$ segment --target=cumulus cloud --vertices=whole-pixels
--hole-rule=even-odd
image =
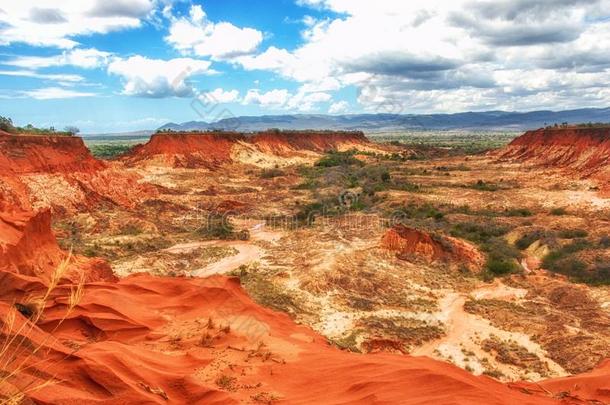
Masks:
[[[3,2],[2,7],[5,13],[0,13],[0,45],[9,45],[13,43],[24,43],[35,46],[50,46],[64,48],[74,48],[78,43],[74,38],[81,35],[101,34],[140,26],[141,22],[154,7],[154,0],[101,0],[65,1],[59,2],[48,0],[21,0]]]
[[[330,114],[339,114],[347,112],[349,109],[349,103],[346,101],[337,101],[339,102],[332,103],[328,110],[329,115]]]
[[[33,90],[23,91],[21,93],[23,96],[40,100],[56,99],[60,99],[82,97],[88,97],[95,96],[95,93],[75,91],[59,87],[47,87]]]
[[[280,107],[284,106],[290,97],[290,93],[285,89],[277,89],[271,90],[267,92],[261,92],[257,89],[249,89],[243,100],[244,104],[250,104],[259,105],[265,107]]]
[[[123,95],[157,98],[168,97],[187,97],[195,95],[195,90],[192,84],[187,81],[192,75],[211,74],[215,72],[209,69],[211,64],[209,61],[197,60],[189,58],[179,58],[168,60],[151,59],[138,55],[125,59],[117,58],[108,65],[108,73],[119,76],[123,79]]]
[[[263,37],[262,33],[255,29],[238,27],[228,22],[210,22],[201,5],[192,5],[188,17],[172,18],[169,33],[164,39],[176,49],[184,53],[211,57],[215,59],[227,59],[252,53],[256,50],[262,41]]]
[[[208,103],[229,103],[239,101],[240,97],[238,90],[234,90],[226,91],[221,88],[216,88],[215,90],[208,92],[201,93],[198,97],[204,101]]]
[[[607,90],[601,85],[610,78],[610,19],[610,0],[553,0],[533,2],[528,0],[415,0],[401,2],[391,0],[298,0],[300,6],[330,10],[337,15],[323,19],[308,18],[304,20],[303,44],[292,50],[272,46],[257,54],[236,58],[232,62],[247,70],[266,70],[301,83],[301,88],[314,93],[324,82],[335,81],[334,90],[352,85],[358,89],[358,101],[365,110],[397,113],[433,111],[450,112],[481,109],[512,108],[519,105],[518,97],[526,97],[522,108],[535,108],[532,91],[539,95],[539,108],[551,106],[555,109],[572,106],[567,95],[575,96],[597,106],[610,103]]]

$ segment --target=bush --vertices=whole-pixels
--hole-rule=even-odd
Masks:
[[[550,212],[551,215],[558,216],[566,215],[567,214],[567,210],[565,208],[561,208],[553,208]]]
[[[205,226],[199,228],[195,232],[198,236],[210,239],[217,239],[226,240],[239,239],[237,234],[232,224],[225,217],[218,215],[210,215]]]
[[[492,258],[486,262],[486,270],[495,275],[504,275],[516,272],[520,269],[519,265],[512,259]]]
[[[599,245],[604,248],[610,248],[610,236],[606,235],[605,235],[601,237],[599,241]]]
[[[588,236],[588,232],[584,230],[580,229],[569,229],[567,230],[563,230],[559,232],[558,233],[558,237],[562,239],[568,239],[583,238],[587,236]]]
[[[546,232],[539,230],[534,230],[536,231],[529,232],[520,237],[515,243],[515,245],[518,249],[523,250],[527,249],[530,245],[536,241],[546,237]]]
[[[478,180],[476,183],[470,186],[472,188],[481,191],[488,191],[493,192],[498,190],[499,188],[496,184],[487,183],[482,180]]]
[[[132,149],[133,145],[129,143],[124,143],[112,142],[114,143],[100,144],[96,144],[89,146],[89,148],[93,156],[100,159],[112,159],[128,152]]]
[[[450,232],[452,236],[466,239],[479,244],[485,243],[492,238],[505,235],[510,229],[506,226],[489,221],[487,222],[463,222],[455,224],[452,228]]]
[[[505,216],[512,217],[529,217],[533,215],[533,214],[530,210],[523,208],[520,208],[516,209],[509,209],[505,211]]]
[[[348,166],[355,165],[362,166],[365,164],[363,162],[354,157],[355,151],[337,152],[339,151],[330,151],[323,157],[315,163],[315,166],[322,167]]]
[[[271,169],[263,169],[260,175],[261,179],[269,179],[277,177],[280,177],[285,175],[284,171],[283,171],[278,168],[273,168]]]
[[[6,117],[0,116],[0,130],[11,133],[11,132],[15,132],[15,128],[11,119]]]

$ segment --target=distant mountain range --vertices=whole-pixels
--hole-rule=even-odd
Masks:
[[[516,131],[539,128],[548,125],[567,122],[571,124],[591,122],[610,122],[610,108],[598,109],[588,108],[575,110],[558,111],[508,112],[500,111],[470,112],[451,114],[427,114],[423,115],[407,114],[361,114],[339,115],[305,114],[250,116],[243,116],[225,119],[210,123],[202,121],[191,121],[180,124],[168,123],[160,127],[159,130],[168,129],[178,131],[223,129],[244,132],[258,131],[273,128],[289,130],[361,130],[368,133],[377,132],[415,130],[512,130]]]

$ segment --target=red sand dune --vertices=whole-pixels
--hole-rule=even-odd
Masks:
[[[354,146],[368,144],[366,137],[360,132],[326,132],[298,131],[282,132],[269,131],[253,134],[247,134],[228,132],[215,133],[211,132],[199,133],[162,133],[153,135],[148,143],[136,147],[122,159],[130,165],[152,161],[173,167],[190,168],[200,167],[213,169],[223,164],[232,162],[232,152],[238,144],[248,145],[265,154],[286,157],[306,152],[322,152],[347,146]]]
[[[419,258],[431,263],[437,261],[453,262],[460,263],[467,266],[474,271],[480,271],[484,262],[484,257],[478,249],[472,245],[459,239],[445,236],[441,237],[434,237],[428,233],[417,229],[411,228],[398,224],[386,232],[382,238],[381,245],[385,248],[397,252],[397,256],[406,258],[413,257]]]
[[[580,178],[590,178],[599,182],[603,189],[610,190],[610,128],[587,128],[569,127],[562,128],[541,129],[527,132],[514,140],[498,153],[498,159],[531,163],[542,167],[562,169],[568,173]]]

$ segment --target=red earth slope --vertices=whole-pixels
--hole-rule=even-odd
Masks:
[[[610,193],[610,128],[591,128],[570,127],[566,128],[554,128],[529,131],[514,140],[497,154],[501,160],[525,162],[542,167],[559,169],[579,178],[589,178],[599,183],[601,188]]]
[[[50,208],[56,212],[71,212],[85,210],[100,202],[109,202],[127,207],[135,207],[143,198],[154,194],[154,189],[140,184],[138,175],[126,172],[116,165],[100,161],[94,158],[80,137],[60,136],[16,135],[0,132],[0,198],[0,209],[4,204],[6,209],[32,206],[38,209]]]
[[[398,257],[408,259],[412,257],[420,259],[430,263],[438,261],[449,262],[466,266],[473,271],[480,271],[484,263],[484,256],[476,247],[466,242],[452,237],[444,236],[440,236],[436,237],[424,231],[398,224],[386,232],[382,238],[381,242],[381,246],[387,249],[397,252]]]
[[[287,157],[309,152],[322,153],[329,150],[347,148],[370,144],[362,132],[338,132],[296,131],[283,132],[279,131],[267,131],[253,134],[246,134],[229,132],[183,133],[162,133],[153,135],[148,143],[136,147],[122,159],[129,165],[144,164],[152,162],[166,166],[185,168],[196,168],[200,167],[212,169],[233,161],[233,152],[241,146],[252,148],[261,153],[276,156]]]

